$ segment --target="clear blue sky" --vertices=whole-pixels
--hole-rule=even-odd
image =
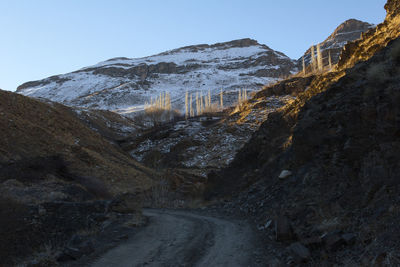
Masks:
[[[113,57],[142,57],[187,45],[220,42],[249,37],[280,51],[293,58],[298,58],[311,44],[322,41],[341,23],[347,19],[354,18],[376,24],[382,22],[385,16],[384,4],[387,0],[300,0],[122,0],[0,0],[0,89],[15,90],[17,86],[26,81],[41,79],[52,75],[70,72]]]

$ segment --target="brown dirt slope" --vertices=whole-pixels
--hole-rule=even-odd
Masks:
[[[0,236],[0,266],[12,266],[27,261],[37,262],[32,266],[57,266],[57,261],[76,259],[89,251],[71,255],[74,250],[68,250],[69,239],[75,236],[86,236],[100,230],[105,220],[109,224],[113,222],[113,218],[119,218],[112,213],[131,212],[139,210],[140,197],[134,193],[147,190],[153,183],[158,174],[135,161],[109,140],[120,135],[105,134],[109,142],[99,134],[112,133],[106,126],[111,119],[108,113],[91,116],[87,124],[78,119],[74,111],[60,104],[43,102],[13,93],[0,90]],[[129,203],[124,201],[124,197],[132,199]],[[44,265],[44,260],[52,262]],[[115,122],[125,124],[124,120]],[[95,121],[97,127],[92,127]]]
[[[20,161],[27,161],[40,157],[59,156],[68,164],[68,168],[72,173],[82,176],[94,176],[109,184],[112,192],[129,191],[134,191],[142,187],[146,187],[151,184],[153,172],[134,161],[130,157],[79,121],[69,109],[59,104],[48,104],[13,93],[0,90],[0,140],[0,163],[4,163]],[[3,177],[3,180],[12,177]]]

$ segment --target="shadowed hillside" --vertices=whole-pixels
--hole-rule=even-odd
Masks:
[[[10,264],[14,260],[21,260],[36,251],[43,250],[45,245],[54,253],[53,258],[61,257],[68,258],[68,252],[59,251],[77,231],[95,231],[103,221],[108,220],[112,223],[111,214],[114,211],[122,212],[117,200],[127,193],[134,194],[150,187],[158,176],[155,172],[137,163],[121,150],[82,123],[69,108],[55,103],[47,104],[10,92],[0,91],[0,170],[0,232],[2,237],[0,243],[1,264]],[[136,196],[130,209],[139,211],[140,200]],[[99,199],[113,199],[112,202]]]
[[[385,21],[354,44],[347,45],[337,72],[327,73],[310,78],[300,78],[268,87],[257,96],[269,95],[268,91],[277,92],[294,90],[298,95],[297,99],[269,117],[238,154],[230,165],[220,172],[209,174],[208,197],[232,198],[231,203],[224,208],[239,207],[241,211],[254,216],[265,233],[281,247],[288,247],[285,253],[276,256],[286,263],[311,261],[315,264],[331,263],[342,265],[386,265],[395,266],[400,264],[399,245],[400,231],[396,222],[400,219],[399,192],[400,111],[398,104],[400,100],[400,46],[398,21],[399,17],[399,1],[388,1],[386,7],[388,15]],[[268,228],[272,220],[276,229]],[[354,48],[350,54],[349,47]]]

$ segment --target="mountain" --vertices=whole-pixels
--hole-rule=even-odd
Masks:
[[[209,174],[206,195],[210,198],[233,199],[228,203],[221,204],[224,210],[235,210],[255,219],[260,229],[271,241],[267,248],[280,260],[281,265],[296,265],[308,263],[314,265],[363,266],[390,266],[399,264],[400,254],[398,222],[400,218],[399,207],[400,140],[399,129],[400,109],[398,105],[400,98],[400,0],[389,0],[385,6],[387,13],[385,21],[364,34],[361,39],[347,44],[337,69],[322,74],[283,81],[263,90],[277,92],[293,90],[298,93],[297,99],[276,112],[272,113],[237,154],[234,160],[223,170]],[[259,93],[255,98],[270,94]],[[279,247],[287,249],[282,251]]]
[[[211,45],[203,44],[184,47],[172,50],[156,55],[142,58],[132,59],[122,57],[108,60],[74,72],[50,77],[42,80],[24,83],[17,88],[17,92],[27,96],[43,98],[62,103],[69,106],[111,110],[125,114],[139,110],[143,110],[145,103],[155,99],[160,93],[167,92],[171,94],[173,109],[184,110],[184,95],[186,91],[193,94],[200,92],[207,93],[210,89],[212,97],[212,103],[218,101],[218,94],[223,88],[225,96],[224,100],[227,105],[235,103],[237,99],[237,93],[239,89],[257,90],[263,85],[268,84],[298,71],[301,67],[303,59],[294,60],[252,39],[242,39],[223,43],[218,43]],[[331,54],[332,62],[336,64],[343,46],[348,42],[360,38],[362,33],[374,26],[371,24],[352,19],[341,24],[321,45],[324,62],[328,65],[328,50]],[[305,52],[305,62],[310,63],[310,49]]]
[[[349,19],[339,25],[329,37],[320,43],[321,51],[323,59],[323,64],[328,66],[329,62],[329,52],[331,56],[331,60],[332,64],[336,64],[343,48],[348,42],[354,41],[360,38],[362,34],[370,29],[374,28],[375,25],[365,22],[354,19]],[[302,62],[303,56],[307,67],[311,61],[311,48],[309,48],[302,57],[298,59],[298,64],[299,68],[302,68]]]
[[[295,66],[296,62],[285,55],[255,41],[250,39],[242,39],[210,45],[205,44],[183,47],[156,55],[138,59],[118,58],[111,59],[71,73],[54,76],[38,81],[28,82],[18,87],[17,92],[28,96],[45,98],[71,106],[113,110],[117,110],[122,113],[130,110],[143,109],[143,105],[156,97],[161,93],[166,91],[171,94],[173,109],[183,109],[184,95],[187,90],[192,93],[211,90],[213,98],[223,89],[226,95],[225,100],[228,104],[236,99],[238,89],[245,89],[254,90],[267,83],[274,81],[297,71]]]

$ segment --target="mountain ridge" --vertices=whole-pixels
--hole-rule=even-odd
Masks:
[[[244,38],[231,41],[207,44],[190,45],[170,50],[147,57],[135,58],[118,57],[106,60],[70,73],[52,76],[42,80],[24,83],[17,88],[17,92],[29,96],[46,98],[70,106],[85,108],[103,109],[115,111],[122,114],[130,114],[139,110],[143,110],[146,102],[150,102],[151,98],[155,99],[160,93],[167,92],[171,94],[173,109],[184,110],[184,95],[186,91],[193,94],[210,91],[212,102],[218,102],[220,90],[224,90],[226,105],[233,105],[237,100],[237,91],[245,88],[249,91],[256,91],[266,84],[272,83],[297,72],[301,67],[301,60],[291,59],[281,52],[272,49],[266,45],[250,38]],[[339,25],[336,29],[322,44],[324,61],[327,66],[327,50],[331,51],[333,64],[338,61],[340,51],[346,42],[359,38],[366,29],[372,27],[371,24],[352,19]],[[306,62],[308,62],[307,53],[309,58],[310,48],[306,53]]]
[[[72,106],[113,110],[134,108],[143,109],[145,102],[165,91],[170,91],[174,107],[182,110],[183,105],[182,96],[187,89],[192,93],[211,90],[211,93],[215,99],[222,88],[227,91],[226,99],[227,103],[235,101],[229,99],[237,89],[246,87],[253,90],[268,82],[272,82],[296,70],[295,62],[283,54],[275,51],[264,45],[260,45],[257,41],[246,38],[218,44],[188,46],[168,51],[152,56],[134,59],[130,59],[122,57],[107,60],[71,73],[50,77],[43,80],[26,83],[18,87],[17,92],[28,96],[41,97]]]

